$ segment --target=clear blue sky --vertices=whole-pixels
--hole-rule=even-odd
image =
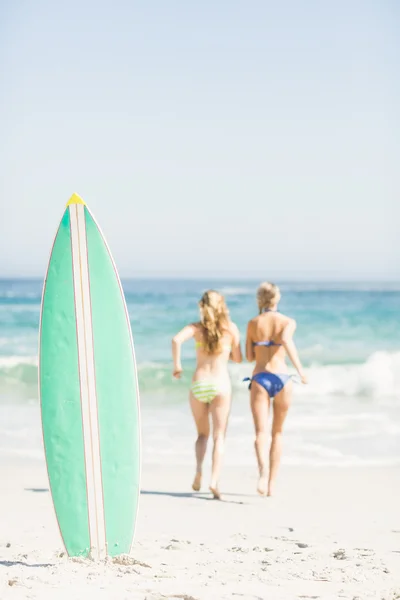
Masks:
[[[400,279],[400,219],[399,196],[400,135],[400,4],[395,0],[303,0],[202,0],[93,1],[16,0],[0,3],[0,276],[44,275],[50,247],[65,203],[75,190],[86,200],[103,229],[122,275],[242,276],[287,279]]]

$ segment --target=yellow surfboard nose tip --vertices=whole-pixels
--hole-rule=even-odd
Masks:
[[[74,193],[71,197],[67,203],[67,207],[73,204],[80,204],[85,205],[85,203],[82,199],[78,194]]]

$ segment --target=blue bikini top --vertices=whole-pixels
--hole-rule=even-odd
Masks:
[[[277,343],[271,340],[269,340],[265,341],[253,342],[253,346],[273,347],[274,346],[282,346],[282,344]],[[263,309],[262,312],[278,312],[275,310],[267,309]]]

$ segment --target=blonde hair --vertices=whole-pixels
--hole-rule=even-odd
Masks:
[[[222,352],[222,339],[229,322],[229,313],[223,296],[215,290],[208,290],[203,295],[199,303],[201,316],[201,324],[203,328],[204,344],[203,348],[207,354],[212,354]]]
[[[260,314],[265,310],[270,308],[279,302],[281,296],[280,291],[278,286],[272,283],[264,282],[259,287],[257,291],[257,300]]]

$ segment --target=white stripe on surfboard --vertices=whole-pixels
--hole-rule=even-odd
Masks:
[[[92,558],[104,558],[107,554],[104,512],[98,418],[98,413],[95,374],[92,321],[86,237],[84,206],[79,204],[74,204],[69,207],[71,223],[71,233],[73,264],[73,269],[79,365],[83,430],[87,487],[88,514],[91,551]]]

